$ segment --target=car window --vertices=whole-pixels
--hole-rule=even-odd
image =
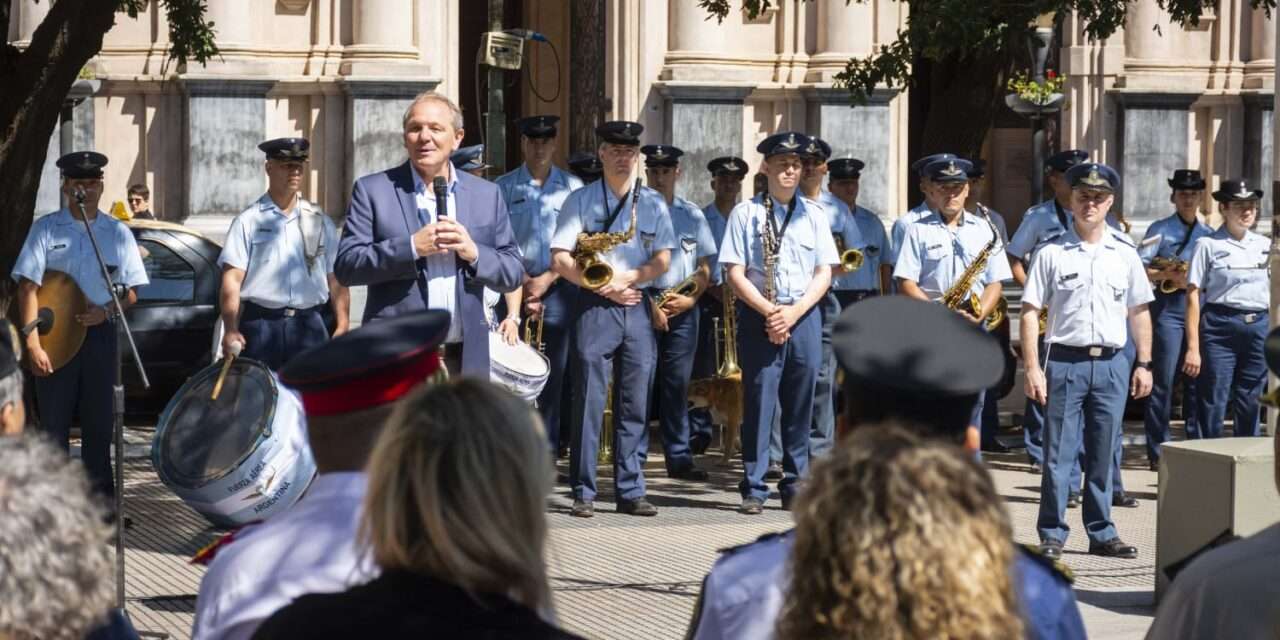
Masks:
[[[165,245],[153,240],[139,239],[137,243],[143,258],[143,265],[151,283],[138,288],[138,304],[182,303],[194,301],[196,272],[194,268],[180,256]]]

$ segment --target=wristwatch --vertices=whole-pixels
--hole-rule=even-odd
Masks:
[[[1134,367],[1146,369],[1149,371],[1152,369],[1152,361],[1138,361],[1134,363]]]

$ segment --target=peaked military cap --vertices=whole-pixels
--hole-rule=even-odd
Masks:
[[[18,363],[21,351],[18,333],[13,325],[6,320],[0,319],[0,379],[4,378],[18,370]]]
[[[614,144],[636,146],[640,144],[639,137],[645,128],[637,122],[625,121],[609,121],[598,126],[595,131],[599,137],[606,142]]]
[[[809,139],[804,148],[801,155],[808,158],[812,158],[824,161],[828,160],[832,154],[832,147],[825,141],[815,136],[809,136]]]
[[[1223,203],[1239,201],[1260,200],[1264,194],[1263,190],[1250,188],[1246,180],[1242,179],[1224,180],[1218,190],[1212,193],[1212,197],[1219,202]]]
[[[829,177],[830,180],[853,179],[859,178],[862,170],[865,166],[864,162],[858,159],[852,158],[842,158],[828,161]]]
[[[967,173],[970,179],[977,179],[985,176],[985,171],[986,161],[980,158],[975,158],[970,161],[971,166]]]
[[[538,115],[523,118],[517,121],[517,125],[522,135],[531,138],[545,138],[557,136],[557,124],[560,118],[554,115]]]
[[[724,156],[715,158],[708,163],[707,170],[713,175],[730,174],[734,174],[744,178],[748,171],[748,166],[745,160],[734,156]]]
[[[848,376],[876,387],[916,393],[961,396],[977,394],[995,385],[1003,376],[1005,361],[997,340],[944,306],[900,296],[880,296],[867,299],[851,307],[840,315],[833,329],[832,345],[840,366]]]
[[[757,145],[756,150],[763,155],[766,159],[777,155],[788,154],[801,154],[803,150],[809,143],[809,137],[804,134],[792,131],[772,134]]]
[[[1167,181],[1170,187],[1175,190],[1202,190],[1206,188],[1206,183],[1199,170],[1180,169],[1174,171],[1173,177]]]
[[[936,183],[946,183],[967,182],[970,178],[969,174],[973,167],[970,161],[960,158],[954,158],[943,160],[937,160],[921,168],[921,176],[927,178]]]
[[[646,145],[640,149],[645,156],[645,165],[648,167],[673,167],[678,165],[679,159],[684,153],[681,149],[668,145]]]
[[[301,353],[288,362],[278,373],[282,382],[300,392],[306,413],[312,416],[336,415],[355,412],[393,402],[435,373],[440,365],[438,349],[446,338],[450,324],[450,313],[440,310],[427,310],[368,324]]]
[[[603,167],[601,161],[593,154],[585,152],[574,152],[569,158],[567,163],[570,171],[583,180],[593,180],[600,177],[603,171]]]
[[[459,148],[450,154],[450,161],[458,170],[465,171],[471,171],[485,168],[488,166],[484,161],[483,157],[484,153],[484,144],[478,144]]]
[[[1060,151],[1046,158],[1045,165],[1046,170],[1054,170],[1060,172],[1065,172],[1074,166],[1089,161],[1089,156],[1088,152],[1076,149]]]
[[[305,138],[293,137],[271,139],[258,145],[259,149],[265,153],[268,159],[287,161],[304,161],[308,159],[310,143]]]
[[[56,161],[56,165],[61,171],[63,177],[70,179],[91,179],[103,177],[103,167],[108,164],[108,158],[103,154],[91,151],[80,151],[63,155]]]
[[[1110,167],[1104,164],[1096,163],[1082,163],[1071,167],[1064,176],[1072,188],[1086,188],[1110,191],[1118,191],[1120,186],[1120,179],[1118,174]]]
[[[923,172],[924,168],[934,162],[942,160],[953,160],[959,158],[955,154],[949,153],[938,153],[923,157],[917,160],[910,165],[910,170],[922,177],[926,177]]]

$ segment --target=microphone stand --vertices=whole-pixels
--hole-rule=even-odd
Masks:
[[[85,196],[83,189],[76,189],[74,196],[86,233],[90,241],[103,278],[111,298],[111,306],[107,309],[108,319],[116,323],[112,350],[113,368],[112,400],[113,409],[114,486],[116,573],[116,607],[111,611],[112,625],[123,624],[125,631],[140,637],[168,638],[168,634],[151,632],[136,632],[126,608],[124,501],[123,467],[124,463],[124,393],[120,347],[120,337],[122,332],[128,342],[134,363],[139,373],[144,389],[149,389],[150,385],[120,300],[125,288],[115,284],[88,219],[84,204]]]

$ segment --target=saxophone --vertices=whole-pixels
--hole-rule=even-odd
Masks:
[[[1000,236],[984,206],[978,202],[977,207],[979,213],[988,224],[992,234],[992,238],[975,259],[943,295],[940,302],[952,310],[960,310],[966,305],[974,316],[980,317],[982,312],[980,297],[972,292],[973,285],[985,270],[991,255],[999,241]],[[999,304],[985,320],[985,325],[988,330],[994,329],[1004,320],[1005,312]]]
[[[763,294],[770,304],[776,303],[777,297],[776,276],[781,240],[777,235],[772,224],[772,203],[766,195],[765,219],[762,224],[763,228],[761,236],[762,242],[764,277],[764,287]],[[798,193],[792,197],[799,197]]]
[[[1151,269],[1162,270],[1173,269],[1182,274],[1186,274],[1189,269],[1189,263],[1181,260],[1175,257],[1156,257],[1151,260],[1150,265]],[[1164,279],[1159,282],[1159,289],[1161,293],[1170,294],[1177,292],[1179,289],[1172,279]]]
[[[615,247],[631,241],[635,234],[638,200],[641,188],[641,179],[637,178],[631,191],[630,220],[627,231],[610,233],[607,229],[598,233],[579,232],[572,255],[582,272],[582,285],[587,289],[596,290],[609,283],[613,276],[612,266],[600,259],[600,254],[607,252]]]

